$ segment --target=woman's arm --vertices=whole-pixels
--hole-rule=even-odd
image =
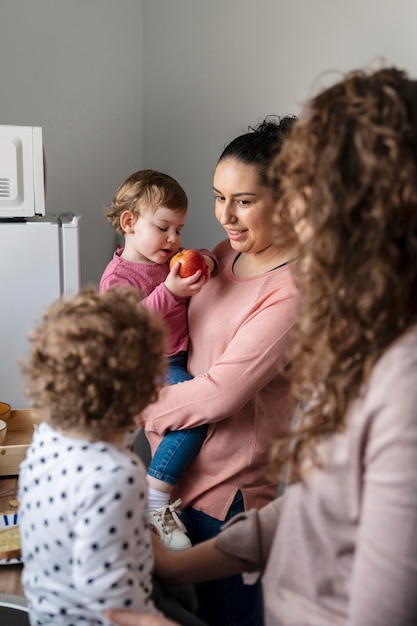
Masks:
[[[166,548],[156,535],[152,535],[154,558],[154,573],[167,584],[184,584],[208,581],[221,577],[233,576],[240,573],[261,572],[266,566],[274,539],[284,498],[282,497],[274,500],[259,510],[254,509],[236,516],[225,525],[217,537],[203,542],[181,552],[174,552]]]
[[[159,538],[152,533],[155,570],[155,574],[166,583],[177,584],[200,582],[226,576],[263,569],[266,564],[279,519],[283,496],[257,511],[253,510],[235,517],[228,523],[216,538],[203,542],[182,552],[174,552],[164,547]],[[162,617],[135,614],[123,611],[109,611],[105,614],[117,626],[178,626]]]
[[[211,539],[180,552],[175,552],[166,548],[157,536],[152,535],[154,558],[154,574],[166,584],[185,584],[208,581],[221,577],[235,575],[247,571],[248,564],[242,559],[226,554],[216,547],[216,539]]]
[[[350,586],[351,596],[348,626],[401,626],[417,624],[417,401],[417,366],[416,343],[407,351],[394,351],[387,360],[381,359],[365,400],[365,407],[372,420],[368,429],[363,461],[364,465],[364,480],[362,502],[352,580]]]
[[[296,310],[296,300],[294,290],[289,288],[279,293],[270,294],[238,327],[222,353],[215,361],[206,373],[195,376],[193,380],[161,389],[157,402],[149,406],[138,419],[139,424],[144,424],[146,429],[164,435],[168,430],[193,427],[201,424],[218,422],[231,416],[248,404],[260,390],[264,389],[288,364],[288,355],[292,342],[292,331]],[[217,310],[213,322],[222,334],[222,325],[231,324],[228,315]],[[204,345],[196,345],[196,350],[204,350]]]
[[[115,611],[111,610],[105,612],[106,617],[114,624],[117,626],[180,626],[179,624],[168,619],[162,616],[140,614],[123,611]]]

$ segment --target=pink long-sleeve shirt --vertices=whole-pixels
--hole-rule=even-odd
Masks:
[[[208,434],[198,455],[185,471],[175,490],[172,498],[181,497],[185,506],[190,505],[218,519],[224,519],[238,489],[242,490],[246,508],[262,506],[277,495],[277,478],[269,463],[270,445],[275,436],[288,428],[295,409],[295,402],[290,393],[289,382],[285,374],[296,309],[296,292],[289,267],[284,266],[262,275],[249,278],[237,278],[231,269],[236,256],[228,241],[223,241],[214,250],[218,263],[217,271],[202,292],[192,298],[188,313],[190,337],[189,354],[189,370],[195,379],[161,389],[158,401],[150,406],[138,419],[144,426],[153,451],[167,431],[193,427],[205,423],[209,424]]]
[[[267,626],[411,626],[417,623],[417,326],[393,344],[375,366],[367,385],[349,408],[346,429],[323,442],[319,449],[325,468],[306,472],[302,481],[288,487],[283,497],[269,504],[261,511],[254,510],[233,519],[217,538],[217,546],[225,552],[243,558],[263,572],[263,586]]]
[[[167,356],[171,356],[188,349],[188,336],[187,311],[190,298],[176,298],[166,287],[164,282],[169,272],[169,261],[163,264],[134,262],[122,258],[123,247],[114,252],[114,256],[105,269],[101,278],[99,288],[101,293],[113,288],[130,285],[139,289],[145,296],[142,303],[148,310],[162,318],[167,325]],[[215,262],[215,257],[207,250],[201,249],[202,254],[212,257]]]

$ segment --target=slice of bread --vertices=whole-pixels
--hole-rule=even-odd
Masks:
[[[0,559],[8,559],[17,558],[21,557],[21,543],[19,527],[18,525],[12,527],[5,530],[0,531]]]

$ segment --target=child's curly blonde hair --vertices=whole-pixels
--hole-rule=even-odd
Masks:
[[[124,233],[120,223],[120,217],[124,211],[131,211],[137,219],[144,210],[149,209],[154,212],[160,207],[164,207],[180,213],[186,213],[188,208],[188,199],[184,190],[178,182],[170,176],[156,170],[147,169],[135,172],[128,177],[119,187],[111,204],[105,207],[105,215],[110,224],[119,235]]]
[[[51,424],[65,430],[75,428],[93,438],[99,438],[127,429],[132,425],[134,416],[138,414],[151,402],[156,400],[159,386],[165,378],[164,340],[165,336],[162,323],[151,317],[142,306],[138,306],[140,299],[137,289],[126,287],[101,294],[94,288],[87,288],[68,301],[60,301],[54,304],[46,311],[40,324],[31,334],[31,351],[23,370],[28,382],[27,394],[32,408]]]

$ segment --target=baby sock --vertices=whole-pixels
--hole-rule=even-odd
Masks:
[[[170,499],[170,494],[166,493],[156,490],[151,487],[148,487],[148,510],[158,509],[168,504]]]

